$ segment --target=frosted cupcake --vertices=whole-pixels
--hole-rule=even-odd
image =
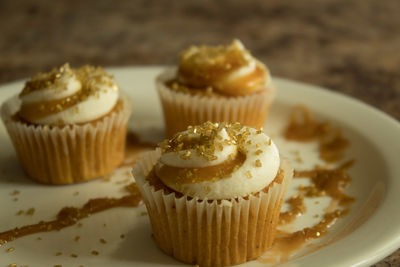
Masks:
[[[69,184],[89,180],[103,175],[109,172],[120,164],[124,157],[124,152],[127,124],[131,109],[129,101],[121,95],[113,77],[108,74],[100,67],[84,66],[78,69],[73,69],[66,64],[59,68],[47,73],[40,73],[32,77],[26,84],[22,92],[5,102],[1,108],[1,116],[23,167],[28,176],[37,181],[50,184]]]
[[[234,40],[230,45],[213,47],[207,46],[191,46],[181,54],[178,68],[169,68],[157,77],[156,84],[163,108],[167,136],[171,137],[174,133],[185,130],[190,125],[197,125],[207,121],[220,122],[238,122],[259,129],[264,126],[271,104],[275,96],[275,89],[271,81],[271,77],[266,66],[251,55],[239,40]]]
[[[156,151],[145,153],[133,168],[133,173],[142,195],[150,217],[154,239],[163,251],[181,261],[202,266],[226,266],[238,264],[257,258],[271,246],[274,236],[284,195],[292,178],[293,170],[285,160],[281,159],[277,148],[270,138],[261,131],[238,124],[216,124],[208,122],[200,126],[190,127],[186,131],[178,133],[171,139],[163,142]]]

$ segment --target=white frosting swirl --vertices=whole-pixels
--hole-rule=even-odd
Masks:
[[[82,123],[95,120],[105,115],[113,109],[119,98],[118,87],[114,82],[113,77],[107,74],[100,68],[85,66],[77,70],[71,69],[67,63],[66,65],[62,66],[57,74],[52,74],[57,76],[56,82],[52,81],[48,82],[46,88],[39,88],[35,90],[28,90],[20,95],[22,103],[22,107],[35,105],[39,108],[47,103],[56,102],[60,102],[60,107],[57,111],[52,110],[43,116],[25,118],[32,123],[41,124],[67,124]],[[51,73],[44,74],[38,78],[44,81],[34,81],[45,84]],[[69,105],[68,101],[74,101],[73,105]]]
[[[217,146],[222,145],[222,151],[218,151],[215,153],[216,159],[212,160],[208,160],[201,156],[197,155],[195,149],[187,149],[177,152],[179,153],[171,152],[165,153],[161,156],[160,161],[162,163],[169,166],[184,168],[191,168],[212,166],[217,165],[222,163],[228,159],[230,155],[236,155],[237,151],[237,146],[233,144],[229,145],[224,144],[224,141],[232,141],[231,137],[228,134],[224,128],[217,135],[221,137],[215,140],[214,145]],[[184,159],[184,155],[189,151],[190,155],[190,158]],[[189,134],[194,141],[198,137],[194,134]]]
[[[247,63],[247,65],[245,65],[239,68],[228,74],[226,78],[225,77],[225,82],[229,83],[233,83],[238,80],[249,75],[255,71],[256,71],[256,68],[260,68],[264,70],[266,77],[266,82],[267,83],[262,86],[257,87],[255,91],[260,90],[261,90],[270,83],[270,77],[269,72],[265,65],[251,55],[249,51],[246,50],[243,44],[240,40],[235,39],[232,43],[232,46],[236,49],[242,52],[243,56]]]
[[[228,176],[214,181],[209,180],[190,183],[177,183],[174,181],[164,180],[160,177],[164,184],[174,190],[193,197],[198,197],[202,199],[228,199],[238,197],[243,197],[261,190],[269,185],[274,179],[278,173],[280,162],[279,152],[276,146],[268,136],[252,128],[244,127],[238,134],[244,133],[247,129],[249,133],[241,143],[240,147],[236,144],[227,144],[223,140],[232,141],[232,139],[224,128],[217,134],[223,138],[215,138],[215,144],[221,144],[224,146],[223,151],[215,150],[215,160],[208,161],[200,156],[195,156],[194,151],[182,149],[179,153],[173,152],[164,153],[161,157],[159,163],[182,168],[200,168],[218,165],[229,159],[229,155],[236,152],[245,153],[246,157],[242,165]],[[189,159],[182,159],[182,157],[187,151],[191,151],[192,157]]]

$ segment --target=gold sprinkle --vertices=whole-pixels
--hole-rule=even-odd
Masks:
[[[272,141],[271,137],[270,139],[269,137],[268,143],[269,147],[271,145]]]
[[[95,256],[99,255],[99,252],[95,250],[91,251],[92,256],[93,255],[97,255]]]
[[[80,237],[81,236],[75,236],[74,240],[75,242],[79,241]]]
[[[17,264],[13,263],[8,265],[10,267],[17,267]]]
[[[108,242],[104,239],[102,237],[99,241],[101,242],[99,243],[105,244]]]
[[[79,256],[75,254],[71,254],[70,257],[77,258]]]
[[[10,194],[13,196],[20,194],[20,191],[16,190],[15,190]]]
[[[7,252],[13,252],[15,249],[12,247],[11,247],[7,249]]]
[[[54,255],[57,256],[61,256],[63,254],[60,252],[58,252]]]
[[[181,158],[184,159],[190,159],[191,155],[191,151],[189,150],[188,150],[184,153],[186,154],[181,155]]]
[[[52,267],[62,267],[62,265],[55,265]]]
[[[260,148],[261,146],[260,142],[259,144],[258,142],[256,145],[257,148]]]
[[[262,164],[260,160],[258,158],[255,162],[255,166],[258,167],[262,167]]]
[[[35,208],[31,208],[26,211],[26,215],[33,215],[35,211]]]
[[[19,210],[16,214],[18,216],[23,214],[25,212],[23,210]]]
[[[260,155],[263,151],[259,149],[260,150],[256,150],[255,153],[256,155]]]
[[[247,178],[252,178],[252,175],[250,171],[246,171],[246,174]]]

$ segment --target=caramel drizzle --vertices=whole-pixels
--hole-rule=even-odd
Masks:
[[[99,212],[118,207],[135,207],[139,205],[141,198],[137,185],[133,183],[127,187],[130,194],[119,198],[97,198],[88,200],[81,208],[67,207],[62,208],[58,213],[55,220],[49,221],[42,221],[36,224],[29,225],[15,228],[11,230],[0,233],[0,246],[21,237],[41,232],[57,231],[75,224],[80,220]]]
[[[347,206],[354,202],[354,199],[343,192],[343,189],[347,187],[351,180],[350,175],[345,171],[348,169],[354,164],[355,160],[350,160],[333,169],[329,169],[318,167],[312,170],[294,171],[294,178],[305,177],[309,177],[312,183],[310,186],[300,187],[299,190],[309,197],[317,196],[321,196],[328,195],[333,199],[337,200],[340,206]]]
[[[330,123],[326,122],[319,122],[314,120],[309,109],[306,107],[301,105],[294,108],[293,109],[290,116],[290,121],[284,133],[285,138],[289,140],[301,142],[318,141],[319,147],[319,154],[321,159],[327,162],[336,162],[343,158],[345,149],[349,146],[350,142],[344,137],[339,129],[334,129]]]
[[[349,210],[347,209],[345,210],[336,210],[332,212],[325,214],[322,220],[312,227],[307,227],[301,230],[292,233],[288,233],[280,231],[277,231],[277,235],[274,242],[273,247],[264,255],[258,258],[258,261],[262,263],[275,263],[277,253],[280,257],[278,262],[283,262],[287,261],[292,253],[297,250],[301,248],[303,244],[311,240],[319,238],[327,234],[330,227],[335,224],[338,219],[348,214]]]
[[[285,202],[289,204],[289,210],[285,212],[281,212],[279,218],[279,225],[283,225],[291,223],[298,217],[305,213],[306,209],[306,207],[304,203],[304,196],[302,195],[295,195],[290,198]]]
[[[81,82],[82,88],[76,93],[66,97],[49,101],[43,101],[32,103],[22,103],[19,113],[21,117],[29,121],[34,121],[59,112],[72,107],[81,102],[87,100],[91,96],[95,96],[97,99],[100,95],[100,91],[99,84],[107,85],[115,90],[119,89],[113,82],[113,78],[105,72],[99,67],[96,68],[88,65],[77,69],[70,69],[70,72],[75,74],[77,79]],[[26,84],[25,88],[21,95],[22,96],[34,91],[40,90],[47,87],[59,78],[62,72],[53,74],[54,70],[49,75],[48,79],[44,81],[34,79]],[[74,112],[78,113],[79,109],[75,109]]]
[[[230,46],[223,46],[211,47],[207,46],[191,47],[182,53],[179,64],[175,86],[172,82],[172,89],[192,93],[193,89],[198,92],[204,91],[209,93],[214,91],[218,94],[229,96],[234,96],[245,95],[254,92],[254,90],[265,83],[266,79],[266,72],[264,68],[258,65],[254,71],[249,74],[232,81],[228,80],[229,75],[240,68],[249,64],[248,60],[245,55],[250,53],[246,50],[244,51],[238,48],[234,41]]]
[[[243,153],[239,152],[234,159],[228,159],[220,164],[199,168],[183,168],[170,166],[163,164],[157,164],[155,168],[155,172],[158,177],[166,184],[176,183],[177,184],[188,184],[201,182],[206,181],[210,181],[214,182],[221,179],[230,177],[230,175],[238,169],[242,165],[246,158],[246,157]]]

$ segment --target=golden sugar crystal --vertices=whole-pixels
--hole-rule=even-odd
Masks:
[[[10,267],[17,267],[17,264],[13,263],[8,265]]]
[[[16,214],[18,216],[23,214],[25,212],[23,210],[19,210]]]
[[[73,253],[69,256],[71,257],[76,258],[79,256]]]
[[[54,255],[59,256],[63,255],[62,254],[61,252],[58,252]]]
[[[252,178],[252,175],[250,171],[246,171],[246,174],[247,178],[250,178],[248,179]]]
[[[257,155],[260,155],[263,151],[259,149],[255,151],[256,156]]]
[[[35,208],[31,208],[27,210],[26,213],[28,215],[33,215],[35,211]]]
[[[258,167],[262,167],[262,164],[260,160],[258,158],[255,162],[255,166]]]
[[[261,146],[260,142],[259,144],[258,142],[256,145],[257,148],[260,148]]]
[[[99,243],[105,244],[108,242],[104,239],[102,237],[99,241],[101,242]]]
[[[99,252],[95,250],[91,251],[92,256],[93,255],[97,255],[95,256],[99,255]]]
[[[7,252],[13,252],[15,249],[12,247],[11,247],[7,249]]]
[[[181,154],[181,158],[185,160],[188,159],[190,159],[191,155],[191,151],[189,150],[187,150],[182,156]]]

